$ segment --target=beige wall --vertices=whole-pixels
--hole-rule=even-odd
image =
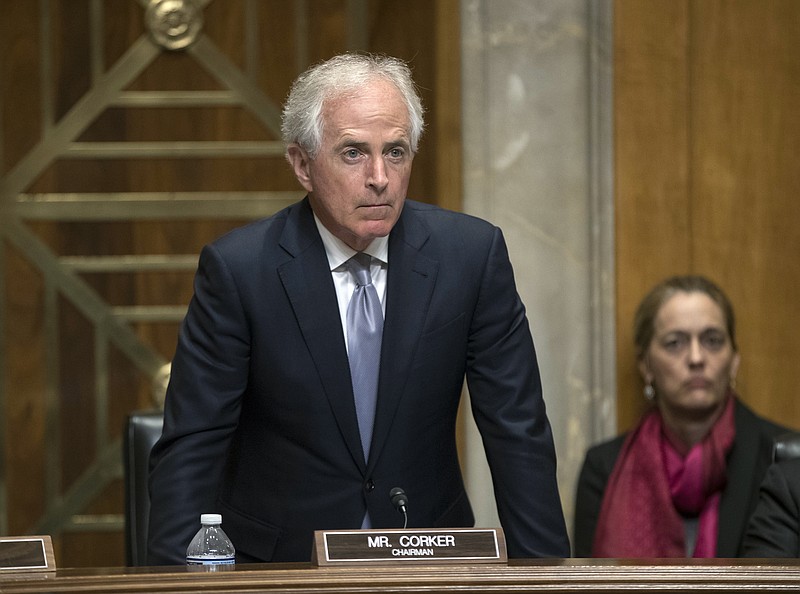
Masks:
[[[587,447],[615,430],[613,271],[613,215],[611,118],[611,2],[607,0],[552,0],[505,2],[485,0],[463,3],[464,209],[498,224],[504,231],[521,297],[526,305],[541,373],[544,397],[556,444],[561,497],[568,523],[572,514],[574,481]],[[467,483],[480,525],[497,525],[491,482],[479,437],[473,431],[466,445]]]

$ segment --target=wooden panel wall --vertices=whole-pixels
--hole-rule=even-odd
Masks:
[[[736,386],[745,401],[759,412],[777,421],[800,429],[800,399],[795,395],[800,378],[800,299],[800,159],[800,3],[793,0],[661,0],[655,1],[615,0],[615,141],[616,175],[618,421],[620,429],[631,427],[643,409],[642,385],[635,367],[631,327],[634,310],[647,289],[666,276],[679,273],[702,273],[717,281],[733,300],[738,320],[737,338],[743,360]]]
[[[90,198],[104,192],[119,200],[146,192],[247,192],[300,190],[282,156],[229,158],[213,156],[185,158],[133,156],[25,161],[36,149],[53,141],[48,135],[62,123],[145,34],[144,0],[51,0],[31,2],[0,1],[0,218],[0,408],[2,450],[0,490],[0,533],[22,534],[44,530],[53,533],[58,566],[111,566],[125,564],[121,524],[123,501],[121,476],[101,476],[105,482],[81,509],[67,509],[76,488],[92,492],[85,480],[108,445],[119,439],[126,413],[153,405],[152,379],[112,345],[107,352],[98,346],[109,327],[92,323],[91,306],[62,293],[54,281],[66,261],[89,257],[150,256],[173,258],[199,253],[201,246],[247,218],[186,216],[186,206],[176,205],[174,214],[125,220],[117,214],[103,219],[89,203],[82,216],[48,216],[43,205],[33,221],[18,217],[19,191],[28,195]],[[460,207],[459,0],[409,0],[401,3],[378,0],[327,0],[272,2],[245,0],[215,0],[205,3],[203,36],[209,47],[251,79],[264,98],[280,106],[293,78],[307,65],[348,49],[389,53],[411,61],[427,110],[427,128],[409,192],[412,197],[454,208]],[[225,142],[267,142],[276,139],[258,116],[239,105],[137,107],[117,104],[105,108],[73,139],[82,143]],[[154,306],[185,307],[191,295],[192,268],[128,271],[82,272],[75,284],[110,310]],[[123,89],[133,93],[172,91],[221,91],[225,86],[189,52],[161,52]],[[178,321],[134,319],[130,324],[135,339],[167,362],[174,352]],[[20,166],[42,170],[29,184],[11,193]],[[246,47],[246,29],[259,29],[257,47]],[[98,405],[98,394],[108,391],[110,402]],[[91,23],[101,5],[99,28]],[[45,9],[51,29],[41,25]],[[42,271],[41,257],[51,266]]]

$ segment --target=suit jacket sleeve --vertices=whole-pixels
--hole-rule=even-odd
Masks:
[[[509,557],[569,557],[569,546],[556,479],[555,449],[543,398],[538,366],[524,307],[517,293],[505,243],[499,229],[495,229],[471,326],[468,343],[467,378],[474,417],[481,433],[491,472],[500,521],[506,533]]]
[[[743,556],[748,557],[781,558],[794,558],[800,556],[800,460],[792,460],[771,465],[761,487],[759,500],[755,510],[750,519],[743,543]]]
[[[202,251],[195,281],[195,293],[181,328],[165,404],[164,432],[151,453],[150,495],[151,505],[148,538],[148,565],[185,564],[185,550],[199,526],[199,513],[215,513],[218,490],[232,435],[238,423],[241,396],[245,388],[249,355],[248,332],[233,280],[214,247],[210,245]]]

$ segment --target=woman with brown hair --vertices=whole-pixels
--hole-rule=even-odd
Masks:
[[[644,381],[644,396],[654,403],[633,430],[588,450],[577,487],[573,550],[576,557],[738,557],[746,522],[755,504],[759,485],[770,462],[773,437],[787,430],[761,418],[743,404],[734,389],[740,358],[736,344],[733,306],[720,288],[703,276],[675,276],[660,283],[647,294],[637,310],[634,326],[638,368]]]

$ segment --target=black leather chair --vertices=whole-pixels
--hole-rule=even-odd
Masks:
[[[773,446],[773,460],[776,462],[800,457],[800,432],[790,432],[779,436],[775,438]]]
[[[163,424],[163,414],[161,410],[135,411],[128,416],[123,441],[123,449],[125,485],[125,522],[126,562],[128,566],[139,566],[146,565],[147,554],[147,536],[150,504],[148,489],[149,457],[151,449],[161,435]]]

